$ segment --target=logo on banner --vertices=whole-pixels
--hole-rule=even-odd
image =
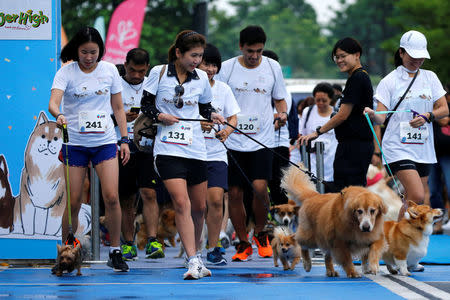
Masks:
[[[0,27],[3,27],[20,30],[28,30],[32,28],[38,28],[41,24],[45,24],[49,22],[48,16],[44,15],[43,11],[39,11],[38,13],[34,13],[31,9],[25,12],[20,12],[20,14],[13,13],[9,14],[8,13],[0,12]],[[11,23],[13,25],[7,25]]]
[[[127,41],[135,39],[137,35],[137,31],[134,27],[134,23],[130,20],[126,21],[120,21],[117,26],[117,34],[112,34],[110,38],[111,41],[116,41],[122,49],[127,50],[129,50],[135,47],[134,44],[129,44],[127,45],[125,44]]]

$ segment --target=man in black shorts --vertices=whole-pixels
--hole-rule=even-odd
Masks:
[[[137,250],[134,239],[135,224],[134,226],[136,208],[135,205],[137,196],[139,196],[143,203],[143,213],[144,225],[148,234],[148,240],[145,248],[146,252],[146,258],[160,258],[164,257],[162,246],[156,239],[158,223],[159,211],[155,189],[157,176],[153,167],[153,153],[141,151],[131,142],[130,147],[131,154],[129,162],[124,166],[119,163],[119,195],[122,212],[122,234],[124,239],[124,243],[121,247],[124,260],[133,260],[137,259]],[[129,51],[124,64],[125,70],[125,74],[122,78],[122,83],[123,89],[122,94],[127,120],[128,138],[133,141],[133,134],[134,122],[139,114],[140,101],[142,97],[145,76],[149,68],[149,55],[147,51],[138,47]],[[148,150],[152,147],[144,147]]]

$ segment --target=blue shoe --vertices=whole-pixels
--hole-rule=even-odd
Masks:
[[[157,241],[152,241],[154,242],[147,243],[145,248],[146,250],[146,258],[156,259],[159,258],[164,258],[165,256],[164,252],[162,248],[162,244]]]
[[[424,272],[425,269],[423,265],[419,264],[415,265],[417,266],[408,266],[407,268],[409,272]]]
[[[215,247],[213,250],[213,251],[207,253],[207,261],[209,264],[216,265],[226,265],[227,263],[226,259],[223,256],[219,247]]]
[[[137,249],[136,245],[129,246],[129,245],[124,244],[122,245],[121,246],[122,256],[124,260],[129,261],[133,261],[138,259],[137,250]]]

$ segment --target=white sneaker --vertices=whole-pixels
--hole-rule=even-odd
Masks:
[[[196,255],[200,263],[202,268],[200,272],[200,278],[207,277],[211,277],[212,275],[211,271],[208,269],[207,269],[202,260],[201,256],[201,252],[199,250]]]
[[[450,231],[450,221],[448,221],[448,222],[443,225],[442,224],[442,229],[446,231]]]
[[[194,257],[190,259],[188,263],[188,271],[184,273],[183,277],[185,281],[186,280],[196,280],[200,278],[201,278],[200,273],[200,272],[202,269],[202,265],[201,261],[199,261],[198,257]]]

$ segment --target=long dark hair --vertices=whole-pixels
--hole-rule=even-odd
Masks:
[[[171,63],[177,59],[176,54],[176,48],[178,48],[182,54],[196,47],[201,47],[206,48],[206,40],[203,35],[191,30],[184,30],[177,34],[176,38],[174,42],[169,49],[168,54],[168,62]]]
[[[78,48],[83,44],[88,42],[92,42],[97,44],[99,48],[99,55],[97,59],[97,63],[101,60],[104,54],[105,50],[104,44],[100,34],[95,28],[91,27],[84,27],[79,30],[76,34],[66,45],[61,52],[60,59],[64,62],[71,61],[69,60],[77,61],[79,60],[78,53]]]
[[[402,59],[400,55],[401,53],[405,53],[406,52],[404,48],[400,47],[396,52],[394,56],[394,61],[395,67],[397,67],[401,65],[403,65],[403,63]]]

